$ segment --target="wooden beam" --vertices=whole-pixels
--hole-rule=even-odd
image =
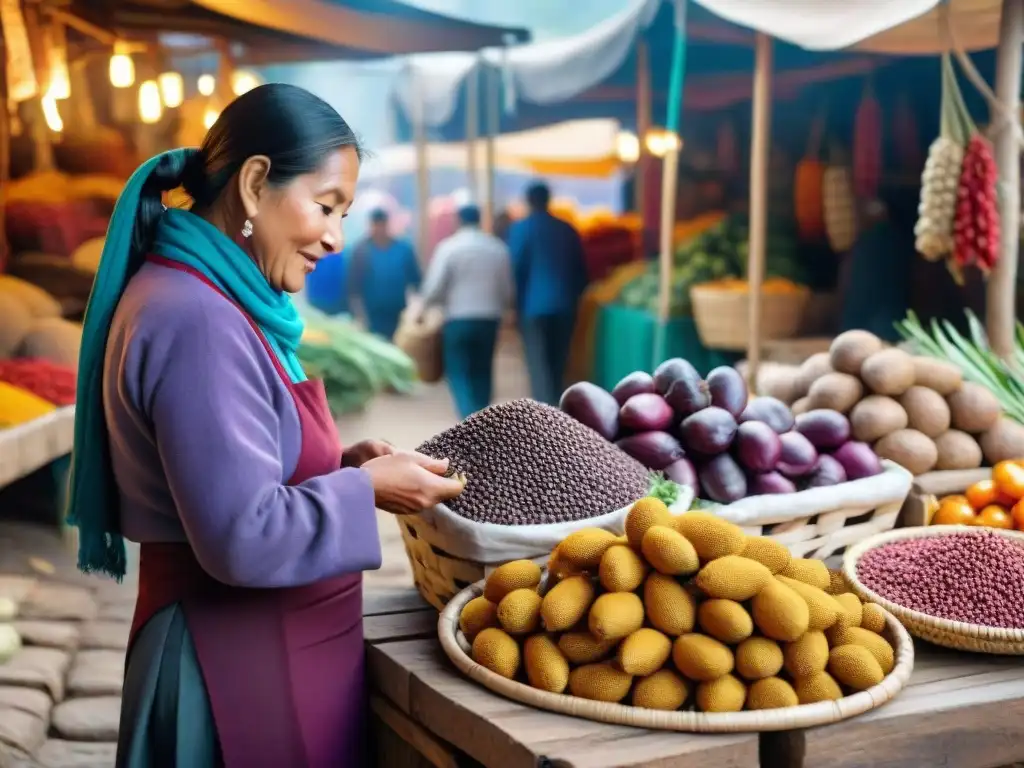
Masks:
[[[1018,268],[1020,225],[1020,154],[1015,127],[1002,123],[994,139],[994,154],[998,172],[998,203],[1002,234],[1000,251],[996,266],[989,276],[986,291],[986,327],[991,347],[995,353],[1006,359],[1013,356],[1015,345],[1017,272]],[[996,97],[1003,108],[1001,112],[1019,120],[1019,108],[1022,73],[1022,45],[1024,41],[1024,0],[1003,0],[995,84]]]
[[[750,392],[756,392],[757,375],[761,351],[761,291],[765,270],[768,217],[768,172],[771,141],[771,99],[773,56],[773,39],[764,33],[758,33],[755,49],[755,66],[753,92],[752,138],[750,160],[750,191],[748,270],[749,311],[747,363]]]

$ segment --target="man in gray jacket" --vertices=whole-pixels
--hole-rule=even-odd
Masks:
[[[423,305],[441,307],[445,316],[442,338],[445,374],[461,419],[491,403],[494,352],[503,314],[512,307],[514,295],[510,258],[507,246],[498,238],[480,229],[480,210],[469,204],[458,211],[460,227],[455,233],[438,244],[425,276],[422,293]]]

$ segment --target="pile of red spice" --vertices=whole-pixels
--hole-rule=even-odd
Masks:
[[[857,576],[862,584],[893,603],[934,617],[997,628],[1024,628],[1024,547],[990,531],[966,530],[961,533],[892,542],[866,552],[857,563]]]
[[[17,358],[0,361],[0,381],[27,391],[46,401],[58,406],[74,405],[76,398],[76,384],[77,374],[73,369],[43,359],[33,358]]]

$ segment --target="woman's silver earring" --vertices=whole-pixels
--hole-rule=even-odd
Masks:
[[[253,225],[250,219],[246,219],[243,225],[241,232],[243,238],[249,238],[253,233]]]

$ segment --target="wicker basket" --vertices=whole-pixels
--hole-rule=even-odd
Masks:
[[[466,676],[496,693],[529,706],[586,719],[641,728],[706,733],[756,732],[790,730],[832,723],[867,712],[889,701],[904,687],[913,672],[914,652],[911,637],[893,616],[887,615],[884,636],[895,648],[895,666],[879,685],[837,700],[780,709],[731,713],[706,713],[694,711],[662,711],[588,700],[565,694],[557,694],[539,690],[518,681],[505,678],[474,662],[470,656],[470,645],[458,627],[459,614],[466,603],[483,592],[483,581],[465,589],[451,600],[440,616],[438,628],[441,645],[456,667]]]
[[[597,526],[621,535],[629,506],[596,517],[556,524],[510,526],[471,522],[457,516],[443,504],[417,515],[395,516],[413,573],[415,585],[427,602],[440,611],[454,595],[487,576],[492,569],[505,562],[521,559],[533,559],[541,565],[546,564],[554,547],[573,530]],[[679,499],[669,509],[678,515],[690,507],[694,494],[687,488],[679,487]]]
[[[694,317],[701,342],[706,348],[742,351],[747,350],[749,325],[749,292],[717,287],[712,284],[704,284],[691,287],[690,292]],[[793,338],[799,333],[810,297],[810,291],[802,286],[792,292],[782,293],[761,291],[761,341]]]
[[[729,505],[713,508],[715,514],[740,526],[750,535],[771,537],[786,545],[795,556],[819,559],[826,559],[865,539],[894,527],[911,486],[913,478],[907,470],[890,461],[883,461],[883,474],[830,487],[810,489],[793,494],[749,497]]]
[[[910,539],[946,536],[953,533],[964,534],[979,534],[985,532],[979,529],[960,526],[930,526],[899,529],[875,536],[860,543],[846,552],[843,563],[844,576],[858,595],[867,600],[878,604],[901,621],[911,634],[937,645],[968,652],[1014,655],[1024,655],[1024,629],[1012,629],[996,628],[942,619],[902,607],[886,599],[864,585],[856,577],[856,567],[859,559],[868,551],[892,542]],[[1024,549],[1024,533],[991,529],[985,529],[1005,538]]]

